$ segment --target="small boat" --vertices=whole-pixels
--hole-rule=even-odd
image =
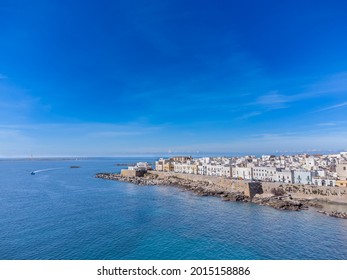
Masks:
[[[80,168],[80,166],[78,166],[72,165],[74,166],[70,166],[70,168]]]
[[[34,170],[32,173],[31,171],[31,175],[35,175],[35,174]]]

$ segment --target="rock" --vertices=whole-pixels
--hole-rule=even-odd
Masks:
[[[300,199],[299,200],[299,201],[308,206],[309,206],[321,209],[322,207],[323,209],[323,205],[321,204],[316,200]]]
[[[347,219],[347,213],[343,212],[335,211],[329,212],[331,213],[321,210],[316,211],[319,213],[321,213],[328,216],[338,218]]]
[[[327,215],[330,215],[328,216],[339,218],[347,219],[347,213],[343,212],[333,211]]]
[[[191,191],[200,196],[220,196],[222,201],[246,202],[250,199],[240,192],[224,192],[218,185],[214,185],[212,181],[191,181],[186,179],[182,179],[174,176],[169,176],[164,179],[160,178],[157,174],[146,173],[143,177],[123,177],[119,174],[107,173],[99,173],[94,177],[110,180],[116,180],[126,182],[128,182],[142,186],[151,185],[164,185],[181,187],[185,190]],[[307,209],[307,204],[301,201],[293,200],[291,196],[285,195],[284,196],[281,191],[281,196],[259,197],[255,196],[252,201],[257,204],[269,206],[277,209],[297,211]]]
[[[262,205],[264,205],[272,207],[276,209],[283,210],[288,210],[295,211],[304,210],[308,209],[308,206],[300,201],[294,200],[290,197],[280,196],[274,196],[272,197],[267,197],[261,198],[263,197],[257,197],[253,198],[252,202]]]

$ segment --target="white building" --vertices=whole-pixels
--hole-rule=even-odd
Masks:
[[[212,176],[222,176],[223,165],[222,167],[222,165],[208,164],[207,165],[207,175]]]
[[[224,165],[222,169],[222,176],[225,177],[231,177],[232,175],[232,167],[229,165]]]
[[[286,183],[293,183],[293,171],[289,170],[278,170],[275,175],[275,177],[274,181]]]
[[[321,186],[326,186],[335,185],[335,180],[347,180],[347,154],[327,155],[316,155],[298,154],[300,155],[276,156],[272,156],[266,155],[259,158],[252,156],[234,157],[230,158],[224,157],[207,157],[196,159],[189,157],[176,157],[169,159],[161,159],[156,162],[156,170],[163,171],[174,171],[178,173],[196,174],[214,176],[230,177],[234,178],[252,180],[270,181],[286,183],[309,184],[313,184]],[[139,163],[135,168],[146,169],[146,164]]]
[[[159,160],[155,162],[155,170],[158,171],[164,171],[164,165],[170,161],[167,159],[160,158]]]
[[[338,164],[337,164],[336,168],[337,176],[338,176],[340,180],[347,180],[347,162],[343,161],[342,161]]]
[[[317,177],[326,177],[327,175],[327,171],[325,170],[318,170],[316,171]]]
[[[336,185],[336,181],[335,179],[327,178],[314,177],[312,180],[314,181],[312,183],[317,186],[329,186],[334,187]]]
[[[297,184],[312,184],[312,173],[311,171],[299,170],[294,170],[293,175],[294,183]]]
[[[144,171],[151,170],[152,168],[150,164],[146,162],[139,162],[134,166],[130,166],[129,165],[128,170],[133,170]]]
[[[136,164],[137,170],[151,170],[152,168],[150,164],[146,162],[139,162]]]
[[[209,164],[211,160],[211,158],[209,157],[204,157],[200,159],[200,163],[201,162],[204,164]]]
[[[311,156],[309,158],[308,156],[305,160],[305,164],[307,169],[309,170],[316,165],[315,162],[315,158]]]
[[[252,168],[253,174],[252,172],[254,181],[255,180],[268,181],[274,181],[274,180],[276,173],[276,168],[274,167],[272,167],[258,166]]]
[[[240,178],[244,179],[251,180],[253,179],[252,174],[252,168],[250,167],[235,167],[233,168],[232,169],[232,177],[235,178]]]
[[[203,164],[199,164],[198,167],[198,174],[201,175],[207,175],[207,165]]]
[[[178,173],[193,174],[198,174],[197,164],[193,163],[190,161],[189,161],[185,163],[179,162],[174,162],[174,172]]]

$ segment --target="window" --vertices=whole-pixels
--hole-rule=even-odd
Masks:
[[[343,167],[343,170],[346,170],[346,167]]]

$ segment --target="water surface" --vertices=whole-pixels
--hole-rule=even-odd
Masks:
[[[115,181],[108,181],[94,178],[95,173],[100,172],[119,171],[121,167],[116,167],[114,163],[135,162],[142,159],[93,159],[74,161],[51,160],[47,161],[24,160],[0,161],[0,259],[347,259],[347,220],[327,217],[312,210],[299,212],[282,211],[249,203],[224,202],[215,197],[200,197],[188,192],[183,192],[180,188],[161,186],[141,186]],[[30,176],[31,171],[48,168],[62,168],[39,173]],[[77,164],[80,168],[68,168]]]

